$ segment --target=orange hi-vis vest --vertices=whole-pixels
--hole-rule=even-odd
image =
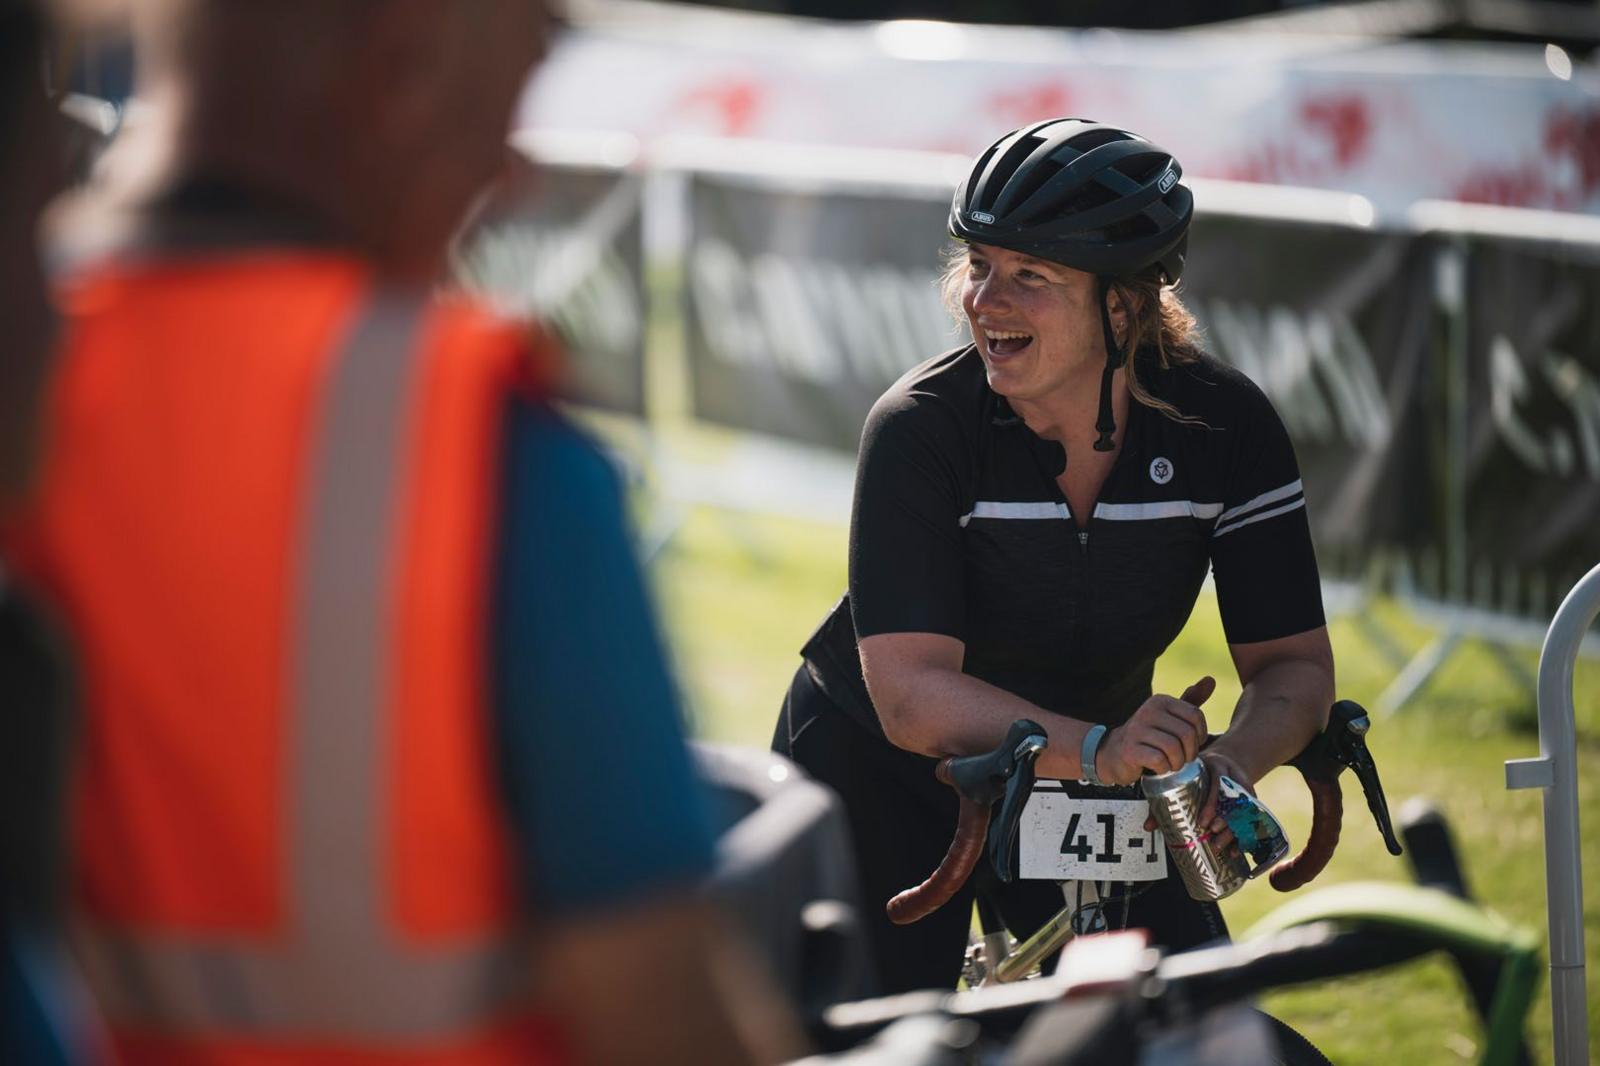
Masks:
[[[488,686],[490,583],[505,406],[539,372],[527,333],[470,309],[378,286],[357,260],[328,252],[257,252],[98,266],[65,286],[68,331],[47,411],[46,459],[38,492],[11,532],[25,571],[53,594],[73,628],[84,673],[85,741],[76,793],[74,939],[121,1059],[129,1063],[326,1064],[536,1063],[563,1059],[560,1028],[528,1006],[528,917],[516,894],[509,828],[497,793]]]

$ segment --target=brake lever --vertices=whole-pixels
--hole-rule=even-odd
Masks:
[[[1351,760],[1349,764],[1356,774],[1365,794],[1368,806],[1383,837],[1388,852],[1394,856],[1401,856],[1403,849],[1394,831],[1386,799],[1376,766],[1364,741],[1364,729],[1361,734],[1355,734],[1351,743]]]
[[[1026,741],[1038,737],[1038,750],[1043,750],[1045,729],[1029,719],[1018,719],[1011,724],[1004,740],[994,751],[980,755],[960,757],[948,760],[950,784],[963,796],[987,809],[1007,789],[1016,769]],[[1036,750],[1027,760],[1029,774],[1037,755]]]
[[[1352,700],[1340,700],[1331,707],[1328,727],[1291,762],[1308,780],[1334,782],[1345,768],[1353,769],[1363,789],[1370,810],[1390,854],[1402,855],[1402,848],[1395,834],[1386,799],[1376,766],[1364,739],[1372,723],[1366,710]]]
[[[934,872],[920,884],[898,893],[885,904],[886,915],[893,924],[906,925],[928,916],[955,896],[981,857],[991,824],[991,808],[995,799],[1004,795],[1000,836],[1005,837],[1004,850],[996,853],[1008,860],[995,865],[997,875],[1008,881],[1014,877],[1008,859],[1018,819],[1034,782],[1034,763],[1048,742],[1044,729],[1032,721],[1020,719],[1011,724],[1004,741],[993,751],[979,755],[946,758],[936,763],[935,776],[941,782],[954,788],[959,795],[957,827],[949,849]]]
[[[1010,884],[1017,876],[1014,845],[1023,808],[1030,797],[1036,778],[1036,760],[1048,744],[1043,730],[1026,734],[1014,747],[1012,754],[1013,771],[1006,781],[1003,800],[989,835],[989,857],[991,866],[1001,883]]]

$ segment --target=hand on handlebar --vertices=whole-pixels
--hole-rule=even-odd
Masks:
[[[1219,789],[1219,777],[1226,775],[1255,796],[1255,782],[1237,761],[1224,752],[1217,751],[1213,748],[1200,754],[1200,758],[1205,762],[1209,775],[1208,790],[1199,815],[1199,821],[1211,835],[1218,848],[1224,848],[1233,840],[1233,834],[1226,821],[1218,812]]]
[[[1159,774],[1175,771],[1196,757],[1207,735],[1206,720],[1200,707],[1215,689],[1215,680],[1208,675],[1187,688],[1180,699],[1158,694],[1147,699],[1125,723],[1109,731],[1098,752],[1095,769],[1100,780],[1113,785],[1133,784],[1146,771]]]
[[[1004,796],[999,837],[989,859],[1002,881],[1009,881],[1010,838],[1033,782],[1033,764],[1048,744],[1045,729],[1028,719],[1013,722],[1004,741],[990,753],[942,760],[936,769],[939,780],[955,788],[960,796],[958,824],[951,848],[932,875],[922,883],[895,896],[886,906],[887,916],[897,925],[916,921],[947,902],[964,883],[983,850],[993,803]],[[1254,794],[1254,781],[1227,751],[1198,751],[1207,730],[1199,707],[1214,692],[1215,680],[1207,675],[1186,689],[1181,700],[1154,695],[1124,724],[1106,735],[1096,761],[1100,780],[1117,783],[1134,783],[1145,769],[1167,774],[1197,756],[1205,759],[1212,784],[1201,810],[1201,822],[1211,832],[1232,839],[1232,831],[1217,813],[1219,780],[1226,776]],[[1343,768],[1356,768],[1374,816],[1392,854],[1399,854],[1376,768],[1363,740],[1371,723],[1362,707],[1342,700],[1331,708],[1328,727],[1290,763],[1300,770],[1312,792],[1314,804],[1312,830],[1301,853],[1270,870],[1270,881],[1278,891],[1289,891],[1311,881],[1330,859],[1339,838],[1342,806],[1338,777]],[[1147,831],[1157,828],[1154,816],[1144,824]]]

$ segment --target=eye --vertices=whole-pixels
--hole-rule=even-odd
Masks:
[[[985,260],[971,259],[968,265],[968,275],[971,277],[980,278],[987,275],[989,269],[989,265]]]

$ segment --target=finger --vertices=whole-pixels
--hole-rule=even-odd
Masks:
[[[1228,829],[1227,821],[1213,805],[1209,818],[1203,810],[1200,819],[1201,824],[1206,826],[1209,832],[1215,834],[1220,833]]]
[[[1163,748],[1152,742],[1149,738],[1135,741],[1130,750],[1130,758],[1137,766],[1156,774],[1168,773],[1181,767],[1182,763],[1174,761],[1172,756]]]
[[[1219,820],[1217,811],[1218,803],[1218,790],[1214,775],[1208,787],[1205,799],[1201,806],[1197,819],[1200,825],[1212,828]]]
[[[1157,822],[1153,815],[1146,818],[1144,825],[1144,832],[1154,832],[1157,827]]]
[[[1159,724],[1149,724],[1139,732],[1138,739],[1143,743],[1162,751],[1173,770],[1178,769],[1186,763],[1182,738],[1172,727],[1164,728]]]
[[[1206,736],[1206,719],[1203,711],[1193,704],[1184,701],[1163,697],[1159,703],[1153,706],[1148,714],[1152,722],[1165,718],[1177,719],[1183,723],[1183,729],[1193,733],[1199,740]]]
[[[1175,736],[1181,745],[1184,763],[1190,761],[1197,757],[1205,735],[1203,728],[1197,729],[1191,719],[1175,709],[1184,705],[1174,704],[1174,710],[1158,723],[1151,723],[1156,727]]]
[[[1169,734],[1176,738],[1182,749],[1183,762],[1188,762],[1197,757],[1203,745],[1206,736],[1203,727],[1197,727],[1193,718],[1199,713],[1186,705],[1174,702],[1166,712],[1150,720],[1149,726]]]
[[[1181,700],[1198,708],[1213,694],[1216,684],[1214,677],[1206,675],[1184,690]]]

